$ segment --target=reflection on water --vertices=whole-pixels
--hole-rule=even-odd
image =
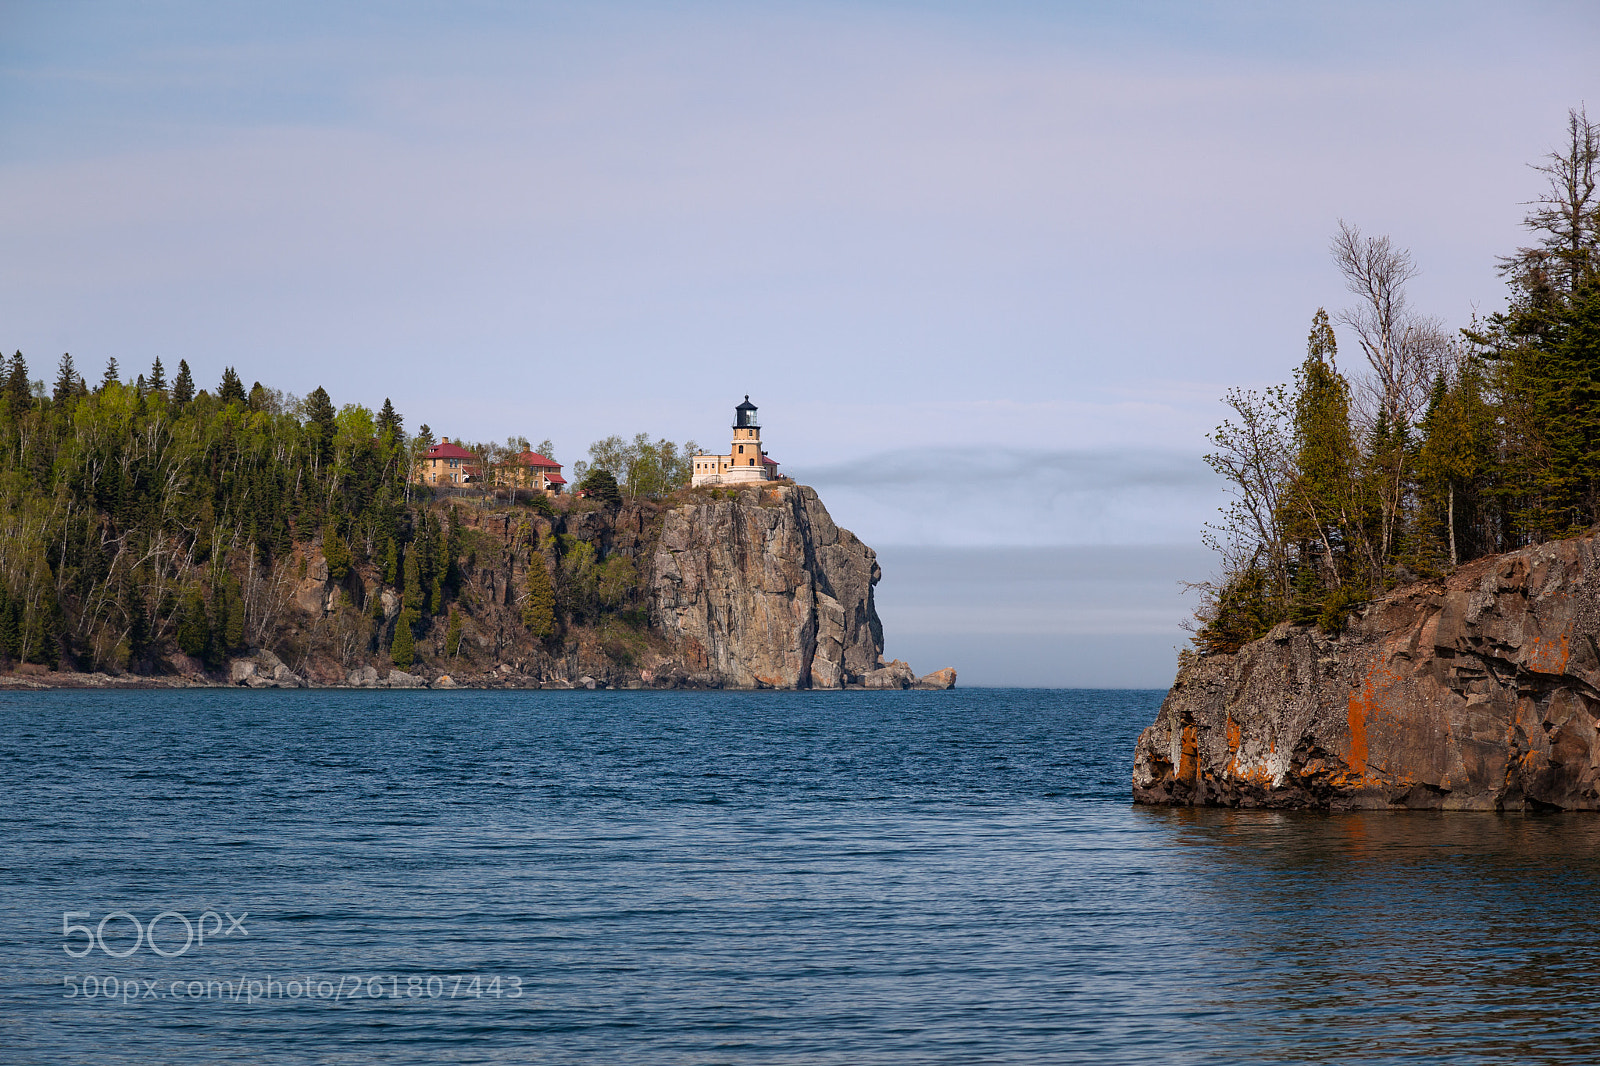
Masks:
[[[1131,751],[1161,692],[958,691],[943,693],[56,693],[0,696],[0,771],[9,788],[0,812],[0,1063],[398,1062],[565,1063],[1477,1063],[1594,1061],[1600,817],[1412,812],[1327,814],[1133,808],[1128,801]],[[64,954],[63,912],[249,910],[248,933],[178,958]],[[394,998],[239,1001],[143,997],[144,983],[269,977],[393,979]],[[516,975],[525,994],[512,1000],[429,995],[429,978]],[[139,979],[137,1001],[66,998],[64,978]]]
[[[1244,811],[1140,809],[1136,815],[1155,827],[1193,876],[1186,880],[1192,957],[1206,962],[1198,1001],[1214,1012],[1204,1020],[1219,1041],[1245,1055],[1288,1061],[1588,1062],[1600,1053],[1600,1039],[1587,1023],[1597,1006],[1593,987],[1600,970],[1600,926],[1594,915],[1600,887],[1600,819],[1579,814],[1509,815],[1420,812],[1354,812],[1334,815]]]

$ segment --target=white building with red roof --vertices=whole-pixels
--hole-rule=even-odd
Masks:
[[[746,395],[744,401],[735,408],[734,437],[727,455],[699,454],[693,457],[692,486],[712,485],[773,480],[777,478],[778,463],[770,458],[762,448],[757,410]]]

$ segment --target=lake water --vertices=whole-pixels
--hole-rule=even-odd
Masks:
[[[1384,812],[1332,815],[1136,809],[1127,800],[1132,744],[1159,704],[1161,692],[958,690],[938,693],[68,692],[0,695],[0,949],[0,1061],[35,1063],[1302,1063],[1594,1062],[1600,1054],[1600,818]]]

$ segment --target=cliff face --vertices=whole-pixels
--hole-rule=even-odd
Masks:
[[[1284,625],[1232,655],[1186,658],[1156,720],[1139,738],[1133,775],[1134,799],[1153,804],[1340,808],[1403,807],[1458,809],[1600,809],[1600,546],[1592,534],[1473,562],[1440,583],[1409,586],[1376,601],[1335,640],[1313,629]]]
[[[873,550],[833,522],[812,488],[777,482],[733,490],[687,490],[664,502],[633,500],[615,508],[568,500],[546,513],[456,497],[436,501],[410,519],[452,531],[453,555],[445,609],[421,617],[414,629],[416,662],[407,673],[393,669],[389,654],[399,621],[401,600],[370,558],[359,560],[337,581],[316,544],[301,546],[261,597],[275,613],[262,641],[221,668],[172,654],[166,674],[200,684],[225,679],[255,687],[297,687],[302,684],[368,687],[474,686],[521,687],[951,688],[956,674],[948,668],[918,679],[904,662],[882,663],[883,635],[872,592],[881,574]],[[522,621],[522,607],[531,567],[544,567],[554,593],[559,632],[537,639]]]
[[[704,498],[668,510],[652,561],[650,597],[652,626],[683,653],[690,670],[738,687],[831,688],[864,681],[879,668],[884,639],[872,592],[881,575],[874,552],[848,531],[836,526],[812,488],[782,484],[747,488],[725,498]]]

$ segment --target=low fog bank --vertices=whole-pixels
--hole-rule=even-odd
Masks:
[[[884,575],[877,591],[877,607],[884,624],[887,657],[904,659],[921,673],[945,666],[956,667],[962,686],[1167,688],[1175,674],[1177,649],[1188,644],[1182,625],[1193,610],[1193,598],[1180,583],[1208,577],[1214,557],[1200,546],[1174,545],[955,548],[890,545],[876,547]]]

